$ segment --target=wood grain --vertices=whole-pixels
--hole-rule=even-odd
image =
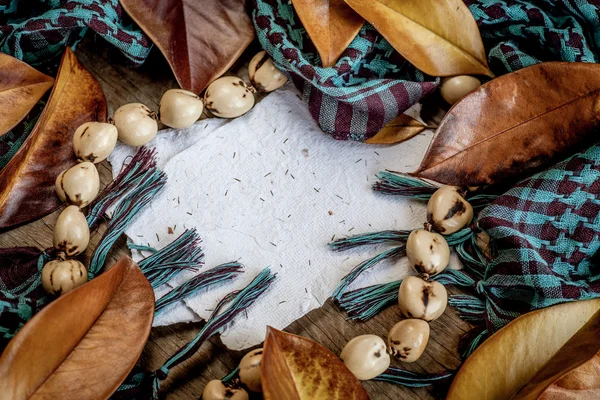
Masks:
[[[99,81],[106,95],[109,115],[121,105],[130,102],[142,102],[152,109],[158,109],[158,103],[163,92],[168,89],[178,87],[166,61],[158,51],[153,51],[145,64],[137,69],[131,69],[110,58],[108,49],[100,42],[89,36],[77,48],[76,55]],[[338,355],[346,342],[358,335],[371,333],[386,337],[389,330],[401,318],[400,310],[394,305],[367,322],[346,321],[346,316],[329,300],[327,303],[288,326],[285,331],[313,339]],[[220,379],[235,368],[245,353],[226,349],[217,336],[204,344],[194,356],[173,370],[162,386],[163,399],[198,400],[205,385],[212,379]],[[469,329],[469,325],[460,319],[452,309],[448,308],[442,317],[431,323],[431,337],[423,355],[416,363],[401,365],[393,360],[392,365],[416,372],[433,372],[448,368],[456,368],[460,363],[457,347],[459,336]],[[180,324],[152,329],[149,341],[138,363],[146,369],[159,368],[165,360],[196,334],[200,330],[202,323]],[[60,212],[56,212],[39,220],[10,231],[0,232],[0,247],[28,246],[50,247],[52,243],[52,228]],[[405,399],[410,400],[426,400],[438,398],[432,388],[410,389],[387,383],[366,381],[362,383],[371,398],[375,400]],[[81,260],[85,265],[105,229],[104,223],[95,231],[91,232],[90,245]],[[121,255],[128,254],[125,239],[121,238],[111,250],[107,264],[115,263]],[[97,165],[103,187],[112,177],[109,163],[105,161]],[[244,56],[247,62],[257,50],[255,46],[249,49]],[[243,67],[238,66],[234,71],[247,81]],[[460,293],[453,288],[448,287],[449,293]]]

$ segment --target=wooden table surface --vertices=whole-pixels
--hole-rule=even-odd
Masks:
[[[88,36],[78,47],[75,53],[83,65],[88,68],[101,84],[107,100],[109,115],[122,104],[140,102],[157,111],[162,92],[178,86],[163,56],[155,48],[144,65],[137,69],[129,68],[115,58],[101,39]],[[348,340],[360,334],[376,334],[386,339],[389,330],[400,318],[400,312],[397,306],[393,306],[366,322],[346,321],[345,314],[329,301],[320,308],[312,311],[284,330],[313,339],[338,354]],[[219,379],[235,368],[245,352],[231,351],[224,347],[218,337],[204,344],[194,357],[172,370],[168,379],[162,383],[162,397],[168,399],[198,399],[206,383],[213,379]],[[471,327],[459,318],[453,309],[448,308],[442,317],[431,323],[431,336],[425,354],[415,363],[405,365],[393,360],[391,365],[416,372],[430,372],[456,368],[461,362],[456,350],[459,337]],[[154,328],[139,363],[147,369],[157,369],[174,352],[192,338],[200,330],[201,323],[182,323],[166,327]],[[0,247],[37,246],[42,249],[52,246],[53,227],[58,215],[58,211],[39,220],[0,234]],[[410,389],[387,383],[366,381],[362,382],[372,399],[431,399],[440,397],[433,388]],[[123,237],[116,243],[109,256],[109,265],[122,255],[129,254]],[[104,223],[92,236],[88,249],[82,260],[87,261],[105,229]],[[237,71],[245,80],[243,64],[259,49],[253,46],[232,70]],[[99,164],[102,186],[111,180],[110,164],[105,162]],[[449,288],[449,293],[459,293],[453,288]]]

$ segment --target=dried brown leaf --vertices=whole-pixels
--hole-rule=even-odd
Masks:
[[[493,76],[487,65],[486,55],[478,27],[471,13],[462,0],[345,0],[353,9],[376,28],[399,53],[416,67],[427,74],[434,76],[477,75]]]
[[[548,362],[524,388],[519,391],[513,400],[561,400],[571,398],[582,400],[592,400],[600,398],[600,312],[597,312]]]
[[[38,71],[21,61],[6,54],[0,53],[0,136],[4,135],[20,122],[53,84],[54,79]]]
[[[600,299],[566,303],[531,312],[516,319],[487,339],[463,364],[453,381],[446,400],[466,400],[471,399],[504,400],[509,399],[519,391],[560,349],[600,309]]]
[[[0,359],[0,392],[3,398],[14,400],[61,399],[95,400],[108,398],[119,386],[134,366],[142,351],[150,332],[154,311],[154,298],[153,289],[137,265],[129,257],[124,257],[108,271],[98,277],[52,302],[30,320],[9,343]]]
[[[462,99],[452,107],[441,122],[420,166],[415,175],[442,183],[463,186],[475,186],[500,183],[504,180],[515,178],[552,164],[579,148],[583,144],[596,139],[595,129],[600,121],[600,65],[587,63],[548,62],[535,65],[497,78],[483,85]]]
[[[415,136],[427,128],[427,127],[419,121],[405,114],[402,114],[393,120],[374,136],[366,140],[365,142],[371,144],[392,144],[402,142]]]
[[[246,9],[246,0],[119,0],[124,9],[152,40],[166,58],[180,86],[195,93],[199,93],[206,88],[208,84],[225,73],[239,57],[254,38],[254,28]]]
[[[267,333],[263,349],[262,370],[262,387],[265,400],[349,400],[368,399],[368,395],[360,383],[337,356],[319,344],[308,339],[267,327]]]
[[[35,220],[57,209],[60,204],[54,189],[56,176],[77,162],[72,149],[72,136],[77,127],[88,121],[106,121],[106,103],[101,87],[92,75],[80,64],[70,48],[66,48],[53,90],[43,112],[29,136],[18,152],[0,173],[0,229]]]
[[[329,67],[335,64],[344,51],[356,36],[365,22],[363,18],[358,14],[342,0],[294,0],[292,3],[301,21],[318,52],[321,58],[323,67]]]

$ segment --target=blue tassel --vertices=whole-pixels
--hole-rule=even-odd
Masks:
[[[99,219],[103,217],[109,208],[128,191],[138,186],[143,179],[147,176],[147,171],[156,169],[156,150],[143,147],[137,151],[135,156],[125,165],[117,176],[88,207],[88,214],[86,218],[89,226],[93,227]]]
[[[187,270],[196,271],[201,267],[204,254],[200,245],[201,239],[194,228],[190,230],[186,230],[175,240],[163,248],[138,263],[142,271],[150,282],[154,289],[169,281],[182,271]]]
[[[382,261],[388,259],[400,257],[405,255],[405,245],[401,245],[397,247],[389,249],[363,262],[355,267],[343,278],[341,283],[335,290],[332,295],[333,299],[339,302],[349,286],[360,274],[376,265]]]
[[[438,187],[423,180],[404,174],[391,171],[383,171],[378,174],[379,181],[375,183],[373,187],[375,191],[390,195],[398,195],[419,200],[427,201],[438,188]]]
[[[407,239],[411,232],[410,230],[387,230],[385,231],[368,233],[356,235],[336,240],[328,244],[331,249],[335,251],[341,251],[365,245],[371,245],[388,242],[406,242]]]
[[[450,379],[455,375],[456,371],[449,370],[436,373],[416,373],[396,368],[388,368],[384,373],[372,379],[375,381],[383,381],[414,388],[430,386],[434,384],[441,383]]]
[[[230,382],[238,375],[239,371],[239,366],[237,367],[227,375],[220,380],[224,383],[228,383]]]
[[[210,286],[233,279],[243,272],[243,267],[240,263],[234,262],[223,264],[201,273],[173,289],[156,301],[155,310],[155,317],[161,313],[167,307],[185,298],[189,297]]]
[[[127,244],[127,245],[130,250],[145,251],[153,253],[159,252],[157,251],[159,250],[151,246],[143,245],[139,245],[132,243]]]
[[[220,302],[204,326],[194,339],[177,351],[174,355],[169,358],[161,368],[154,373],[154,379],[152,383],[152,389],[153,399],[157,400],[160,387],[160,381],[166,379],[171,369],[180,363],[186,360],[194,354],[202,344],[206,340],[223,330],[237,316],[253,304],[269,287],[276,277],[268,268],[265,268],[251,283],[242,290],[230,293]],[[227,309],[225,306],[228,303]],[[224,307],[225,310],[221,312]]]
[[[340,308],[348,314],[348,319],[353,320],[365,321],[371,318],[389,306],[397,303],[398,299],[398,292],[402,279],[388,283],[375,285],[346,292],[338,302]],[[465,287],[474,287],[475,281],[463,271],[448,269],[430,279],[444,284],[448,284]]]
[[[138,184],[118,204],[103,236],[96,248],[90,261],[88,272],[91,278],[95,277],[100,271],[104,265],[107,256],[110,249],[116,241],[123,233],[127,227],[134,218],[152,199],[166,184],[166,175],[160,170],[153,168],[145,172],[143,178],[139,180]]]
[[[479,323],[485,319],[485,303],[481,298],[469,295],[452,295],[449,299],[448,304],[457,309],[460,318],[468,322]]]

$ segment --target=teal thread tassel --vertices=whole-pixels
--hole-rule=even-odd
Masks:
[[[413,198],[419,200],[427,201],[438,188],[438,187],[423,180],[404,174],[391,171],[383,171],[378,174],[379,181],[373,185],[374,190],[389,195],[398,195]]]
[[[339,286],[335,290],[332,295],[333,299],[339,302],[349,286],[360,274],[376,265],[382,261],[388,259],[400,257],[405,255],[405,245],[400,245],[400,246],[389,249],[369,259],[364,261],[352,269],[342,280]]]
[[[95,277],[103,267],[109,251],[112,246],[125,230],[129,224],[134,218],[152,199],[166,184],[166,175],[160,170],[154,168],[145,172],[143,178],[139,181],[138,185],[129,192],[118,204],[103,236],[96,248],[90,261],[88,272],[91,278]]]
[[[238,366],[227,375],[220,380],[224,383],[228,383],[230,382],[238,375],[239,371],[239,366]]]
[[[155,253],[159,251],[155,248],[151,246],[143,245],[139,245],[132,243],[127,244],[127,245],[130,250],[145,251],[153,253]]]
[[[185,270],[197,271],[202,266],[204,254],[200,245],[201,239],[195,229],[185,230],[176,240],[139,262],[139,266],[151,284],[154,289],[169,281],[182,271]]]
[[[166,379],[169,373],[170,369],[189,358],[196,352],[203,342],[221,331],[226,326],[233,321],[235,317],[252,305],[269,287],[276,277],[276,275],[270,272],[269,268],[265,268],[251,283],[242,290],[229,293],[218,305],[215,310],[201,330],[194,339],[177,351],[174,355],[169,358],[161,368],[154,373],[152,385],[152,391],[153,399],[157,400],[160,387],[160,381]],[[227,303],[230,303],[225,310],[221,312]]]
[[[416,373],[392,367],[387,369],[384,373],[372,379],[374,381],[383,381],[414,388],[430,386],[436,384],[444,382],[450,379],[455,375],[456,371],[449,370],[436,373]]]
[[[348,314],[348,319],[353,320],[365,321],[371,318],[389,306],[397,303],[398,299],[398,292],[402,279],[384,284],[380,284],[358,289],[344,293],[338,303],[341,309]],[[475,281],[462,271],[448,269],[430,279],[443,283],[465,287],[475,287]]]
[[[223,264],[201,273],[173,289],[156,301],[155,310],[155,317],[161,313],[164,309],[173,304],[197,293],[201,290],[220,283],[233,279],[243,272],[243,267],[240,263],[234,262]]]
[[[88,207],[88,214],[86,218],[89,226],[92,227],[104,216],[108,209],[128,191],[138,186],[143,179],[147,176],[147,172],[156,168],[156,150],[143,147],[137,151],[135,156],[126,164],[122,168],[117,176]]]
[[[368,233],[356,235],[336,240],[328,244],[331,249],[335,251],[341,251],[365,245],[371,245],[388,242],[406,242],[407,239],[411,232],[410,230],[387,230],[385,231]]]
[[[484,320],[485,314],[485,305],[483,300],[479,297],[468,295],[451,295],[448,301],[448,304],[456,309],[461,319],[462,319],[468,322],[479,323]]]

